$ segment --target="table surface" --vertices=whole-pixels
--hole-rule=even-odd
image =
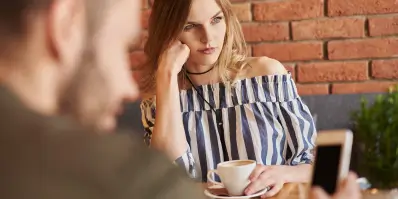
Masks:
[[[285,184],[281,191],[276,195],[274,197],[268,198],[271,199],[304,199],[308,198],[307,196],[308,188],[307,184],[299,183],[288,183],[290,184]]]
[[[283,199],[287,198],[292,199],[306,199],[308,195],[308,191],[309,187],[308,184],[298,183],[293,183],[289,184],[285,184],[281,191],[275,196],[271,198],[274,199]]]
[[[268,199],[306,199],[307,197],[308,188],[307,184],[299,183],[287,183],[289,184],[285,184],[281,191],[275,196]],[[208,185],[204,183],[203,185],[202,183],[203,188],[204,188]]]
[[[287,183],[278,194],[273,197],[269,198],[270,199],[308,199],[309,184],[305,183]],[[395,197],[388,197],[381,195],[373,195],[375,194],[371,192],[373,191],[365,191],[367,192],[363,192],[363,199],[382,199],[393,198],[395,199]],[[206,184],[202,184],[203,188],[204,188],[208,185]]]

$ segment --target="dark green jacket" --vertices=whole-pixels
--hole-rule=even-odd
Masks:
[[[157,198],[174,199],[189,199],[204,198],[202,192],[199,187],[185,177],[184,171],[179,169],[163,156],[151,151],[144,146],[141,138],[133,138],[131,134],[99,135],[85,131],[71,120],[64,118],[50,118],[35,113],[26,108],[19,100],[4,88],[0,88],[0,199],[114,199],[153,199]]]

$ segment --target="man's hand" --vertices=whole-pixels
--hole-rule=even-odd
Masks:
[[[324,190],[318,187],[314,187],[310,193],[311,199],[360,199],[361,195],[360,188],[356,181],[357,177],[355,173],[349,173],[348,177],[341,183],[336,193],[331,196],[327,194]]]

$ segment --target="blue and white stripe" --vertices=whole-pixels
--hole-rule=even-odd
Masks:
[[[216,168],[217,164],[228,158],[224,159],[220,139],[225,141],[229,158],[235,160],[240,159],[249,159],[256,160],[259,164],[270,165],[295,165],[312,162],[312,152],[316,136],[316,131],[313,119],[307,106],[301,101],[294,82],[290,74],[253,77],[237,81],[234,85],[224,85],[220,83],[200,86],[196,88],[217,111],[221,111],[224,131],[224,137],[220,138],[216,124],[216,115],[211,109],[200,97],[194,89],[184,90],[180,92],[181,109],[186,136],[190,149],[183,156],[176,160],[176,163],[186,168],[189,175],[203,181],[207,181],[206,176],[208,170]],[[147,132],[145,138],[149,145],[155,119],[155,98],[142,103],[141,107],[143,115],[142,121]]]

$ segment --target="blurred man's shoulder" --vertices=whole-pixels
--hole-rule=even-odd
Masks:
[[[149,149],[145,144],[142,137],[129,131],[125,132],[118,132],[114,134],[100,135],[88,132],[86,132],[80,135],[63,132],[63,138],[59,139],[55,136],[54,140],[58,140],[58,144],[56,144],[60,151],[65,151],[65,154],[55,154],[53,158],[62,157],[62,164],[70,164],[69,168],[73,169],[76,166],[72,172],[87,179],[93,180],[98,179],[103,180],[96,182],[105,185],[100,189],[108,189],[109,193],[114,193],[121,196],[120,199],[129,198],[160,198],[169,199],[190,198],[194,199],[199,198],[203,198],[203,194],[198,185],[188,178],[184,171],[172,163],[166,156],[159,152]],[[65,160],[65,157],[71,157],[71,160]],[[114,196],[112,198],[119,198]]]
[[[99,176],[103,175],[112,177],[106,181],[108,187],[115,187],[111,192],[120,193],[128,198],[134,196],[134,198],[160,198],[169,199],[190,198],[194,199],[199,198],[204,198],[200,187],[187,177],[184,171],[172,163],[161,153],[147,148],[141,137],[133,135],[129,133],[119,133],[112,135],[106,135],[95,137],[95,143],[88,142],[85,144],[90,144],[93,149],[89,154],[83,155],[90,157],[91,161],[86,164],[93,164],[94,174]]]
[[[176,199],[183,198],[202,198],[201,192],[186,176],[184,172],[174,165],[163,155],[147,148],[142,138],[129,132],[104,135],[99,135],[80,126],[72,119],[56,117],[48,117],[32,112],[24,106],[13,96],[6,92],[2,92],[0,87],[0,126],[2,130],[0,137],[0,145],[1,173],[0,184],[7,184],[3,189],[9,191],[0,193],[0,198],[18,198],[22,195],[28,195],[32,198],[82,198],[89,199],[94,198],[98,199],[107,198],[121,199],[134,198],[172,198]],[[40,183],[32,181],[26,179],[40,179]],[[9,181],[17,183],[4,183]]]
[[[43,179],[40,184],[44,187],[51,187],[50,191],[43,190],[49,197],[53,193],[62,193],[65,197],[53,196],[59,198],[71,198],[75,195],[85,195],[87,199],[116,198],[114,199],[140,198],[145,199],[160,198],[169,199],[190,198],[194,199],[203,197],[201,190],[188,178],[183,170],[174,165],[161,153],[148,149],[141,138],[125,133],[106,135],[98,135],[74,126],[67,127],[58,124],[52,126],[47,123],[47,129],[43,125],[40,131],[33,132],[29,135],[14,137],[11,142],[7,139],[8,144],[0,147],[5,150],[18,151],[6,161],[5,169],[11,173],[20,173],[29,167],[29,172],[24,174],[23,178],[17,179],[13,176],[13,180],[23,182],[26,178]],[[53,187],[52,184],[73,184],[74,186]],[[23,192],[24,188],[18,187],[19,192]],[[100,192],[108,194],[99,197]],[[27,186],[38,186],[33,183]],[[40,165],[45,165],[44,171]],[[75,190],[76,185],[80,188]],[[46,176],[45,180],[42,175]]]

